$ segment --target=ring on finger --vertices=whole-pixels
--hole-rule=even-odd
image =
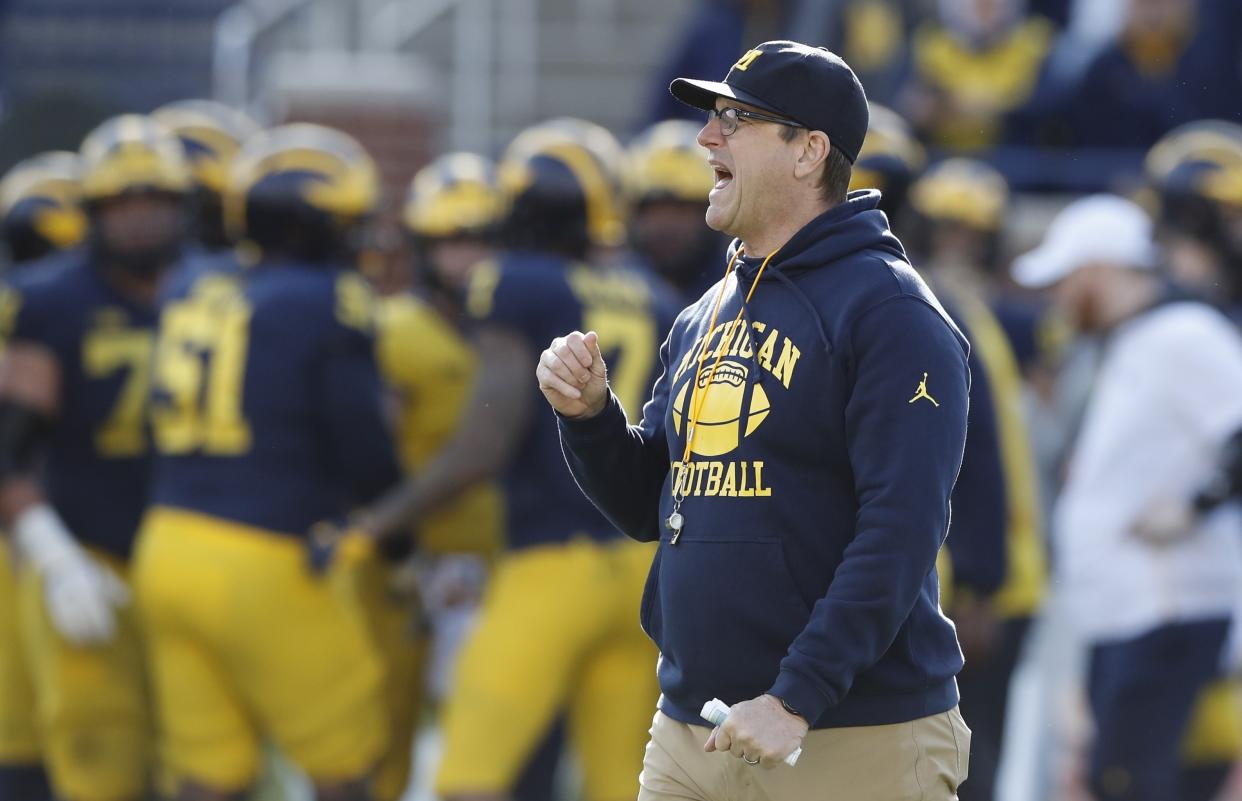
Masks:
[[[751,765],[758,765],[760,761],[759,757],[752,761],[748,757],[743,753],[743,760],[746,764]]]

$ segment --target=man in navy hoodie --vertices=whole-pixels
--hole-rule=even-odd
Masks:
[[[867,129],[868,111],[863,89],[848,66],[828,50],[777,40],[743,54],[722,83],[678,79],[670,89],[682,101],[710,112],[698,140],[709,150],[716,175],[706,223],[735,237],[724,279],[680,315],[660,353],[664,370],[638,425],[631,426],[608,384],[596,334],[575,332],[556,338],[541,357],[536,377],[557,413],[565,456],[581,488],[616,526],[635,539],[660,542],[642,604],[641,623],[662,652],[658,668],[662,694],[644,761],[639,801],[682,799],[952,799],[968,768],[969,732],[960,716],[955,676],[963,664],[954,629],[939,609],[935,559],[949,527],[949,499],[963,452],[969,390],[968,345],[908,262],[871,190],[846,194],[851,168]],[[711,731],[699,713],[712,697],[733,706],[726,722]],[[800,747],[801,759],[793,768],[780,764]]]

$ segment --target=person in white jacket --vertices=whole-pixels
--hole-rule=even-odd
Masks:
[[[1097,195],[1071,203],[1054,219],[1041,246],[1014,262],[1014,279],[1031,288],[1049,288],[1055,303],[1082,333],[1103,337],[1103,357],[1053,520],[1058,581],[1089,652],[1087,691],[1097,731],[1087,771],[1092,794],[1100,801],[1170,801],[1179,797],[1179,747],[1200,690],[1220,673],[1231,620],[1242,583],[1242,548],[1237,513],[1219,491],[1222,453],[1242,426],[1242,338],[1224,315],[1208,304],[1178,293],[1158,273],[1159,260],[1147,215],[1135,204],[1116,196]]]

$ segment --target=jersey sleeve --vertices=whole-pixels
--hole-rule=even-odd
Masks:
[[[542,348],[550,337],[547,332],[577,323],[566,319],[568,310],[577,310],[577,303],[569,294],[562,275],[556,280],[542,267],[501,260],[483,262],[475,267],[468,290],[466,310],[474,324],[484,326],[500,326],[523,337]]]
[[[56,291],[56,287],[45,281],[17,282],[0,290],[0,325],[4,326],[0,335],[6,343],[29,343],[49,348],[62,358],[66,357],[73,346],[76,319],[69,298]]]

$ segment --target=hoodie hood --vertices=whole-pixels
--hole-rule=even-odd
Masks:
[[[830,267],[863,251],[886,253],[902,261],[907,261],[903,246],[890,229],[886,215],[879,208],[881,196],[876,189],[864,189],[850,193],[846,201],[826,211],[807,224],[780,248],[760,277],[760,283],[772,281],[784,284],[815,322],[820,341],[825,351],[831,352],[833,348],[826,321],[803,289],[799,287],[796,278],[801,274]],[[753,281],[767,254],[760,256],[741,256],[735,266],[741,286]],[[741,243],[736,238],[729,247],[728,257],[731,262]],[[743,300],[743,314],[750,326],[748,303]]]
[[[887,217],[879,208],[881,196],[876,189],[862,189],[850,193],[844,202],[826,211],[807,224],[782,246],[769,264],[761,281],[780,280],[771,271],[778,270],[788,278],[809,270],[822,269],[864,250],[883,251],[903,261],[907,260],[903,246],[890,229]],[[743,280],[753,279],[767,253],[741,256],[736,269]],[[740,241],[735,239],[728,249],[730,259],[740,246]]]

